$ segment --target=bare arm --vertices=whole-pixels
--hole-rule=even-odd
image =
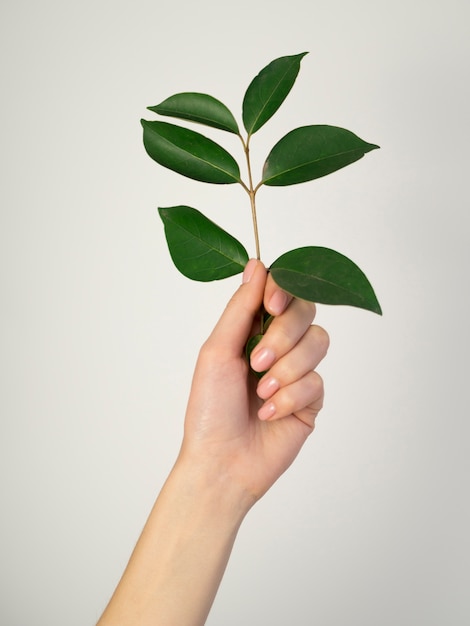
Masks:
[[[323,403],[323,386],[321,378],[313,371],[325,354],[328,346],[328,337],[321,327],[311,325],[316,311],[312,304],[290,298],[276,287],[260,262],[250,261],[245,271],[243,284],[232,298],[210,337],[201,349],[195,371],[185,421],[185,432],[180,454],[156,502],[121,580],[97,626],[200,626],[204,624],[221,580],[240,524],[251,507],[290,465],[314,427],[315,418]],[[250,375],[243,354],[243,346],[253,330],[259,308],[264,299],[266,309],[277,315],[252,356],[252,366],[259,371],[269,370],[259,383]]]

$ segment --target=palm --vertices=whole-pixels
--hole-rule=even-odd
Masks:
[[[246,340],[259,326],[259,310],[263,302],[266,310],[279,294],[279,289],[260,262],[250,262],[252,271],[228,304],[215,328],[201,350],[194,376],[185,423],[184,450],[190,451],[190,460],[208,466],[210,472],[223,472],[239,485],[257,497],[261,497],[292,462],[313,428],[316,414],[321,407],[323,395],[321,380],[312,372],[326,352],[325,336],[319,343],[312,322],[316,308],[310,303],[283,298],[282,310],[272,313],[276,316],[258,345],[258,356],[254,352],[251,357],[261,369],[263,363],[272,372],[278,371],[278,389],[271,394],[260,391],[261,395],[274,403],[275,410],[270,421],[262,421],[257,414],[262,402],[256,392],[256,381],[248,371],[248,366],[243,354]],[[271,350],[264,362],[260,355],[267,345]]]
[[[233,478],[259,497],[267,490],[292,462],[310,433],[312,429],[293,415],[270,422],[258,420],[257,413],[261,403],[255,392],[256,383],[251,375],[247,375],[247,364],[239,358],[221,364],[204,358],[198,366],[188,408],[185,428],[187,440],[191,442],[193,450],[222,462]]]

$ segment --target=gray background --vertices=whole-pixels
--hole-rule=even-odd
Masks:
[[[3,0],[0,11],[1,124],[0,255],[1,260],[0,619],[2,626],[81,626],[95,623],[116,584],[153,501],[178,451],[190,377],[198,349],[240,279],[199,285],[182,278],[171,264],[156,207],[184,203],[199,208],[253,249],[248,201],[240,187],[206,185],[185,179],[154,164],[143,151],[139,120],[150,106],[179,91],[203,91],[220,98],[240,117],[242,95],[254,75],[274,57],[307,51],[296,86],[279,112],[254,138],[252,148],[257,172],[270,147],[287,131],[304,124],[324,123],[342,126],[382,147],[355,165],[316,182],[282,189],[263,189],[258,195],[262,256],[267,264],[287,249],[302,245],[328,245],[353,259],[368,275],[384,308],[384,318],[350,308],[318,307],[318,322],[331,333],[331,351],[321,368],[328,396],[315,433],[292,468],[250,514],[244,523],[208,625],[436,626],[469,624],[468,308],[469,37],[465,1],[293,0],[287,3],[240,1],[231,5],[208,0],[189,3]],[[238,139],[207,131],[240,158]]]

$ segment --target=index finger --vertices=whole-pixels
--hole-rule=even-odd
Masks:
[[[266,311],[273,316],[277,316],[284,312],[292,300],[293,297],[278,286],[275,282],[270,273],[268,273],[263,303]]]
[[[315,316],[316,308],[314,303],[299,299],[293,298],[284,312],[280,315],[274,317],[265,334],[253,350],[250,356],[250,361],[252,368],[256,371],[261,372],[268,369],[278,360],[291,350],[305,334],[310,327]]]

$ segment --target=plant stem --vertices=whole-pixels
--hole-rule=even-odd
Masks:
[[[256,192],[259,186],[254,190],[253,184],[251,166],[250,158],[249,147],[250,136],[247,137],[246,143],[240,135],[243,145],[246,158],[249,184],[249,188],[246,188],[250,198],[250,202],[251,208],[253,225],[255,242],[256,250],[256,258],[260,261],[260,249],[258,228],[257,219],[255,198]]]
[[[259,236],[257,218],[255,197],[257,191],[261,185],[260,183],[254,188],[251,168],[250,153],[249,149],[250,135],[247,136],[246,143],[241,135],[239,135],[242,143],[246,158],[248,175],[249,187],[242,183],[243,188],[246,190],[250,198],[250,202],[251,208],[255,242],[257,259],[260,260],[260,251]],[[260,335],[264,334],[264,314],[265,310],[263,305],[260,306]]]
[[[260,251],[259,238],[257,220],[255,200],[255,196],[254,192],[250,190],[250,200],[252,212],[252,216],[254,232],[255,239],[256,251],[257,258],[259,261],[261,257],[260,255]]]

